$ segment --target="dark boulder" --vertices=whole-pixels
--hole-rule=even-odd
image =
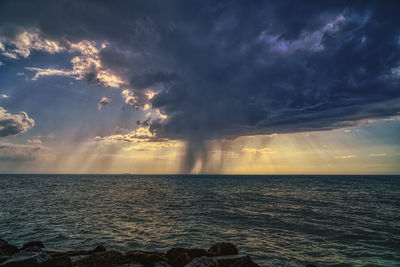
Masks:
[[[240,259],[231,264],[230,267],[259,267],[259,265],[253,262],[250,257],[246,256],[248,257],[242,258]]]
[[[172,267],[171,265],[164,261],[162,261],[154,263],[153,267]]]
[[[223,255],[225,256],[220,256],[214,257],[212,258],[218,261],[220,267],[230,267],[238,261],[243,260],[243,261],[247,261],[247,259],[250,259],[249,256],[245,255]]]
[[[117,267],[145,267],[145,266],[139,263],[127,263],[126,264],[116,265],[113,266]]]
[[[45,247],[43,243],[39,241],[33,241],[31,242],[25,243],[22,248],[22,250],[24,250],[31,247],[36,247],[43,248]]]
[[[317,267],[317,265],[315,264],[307,264],[306,267]]]
[[[12,245],[5,241],[1,239],[0,240],[0,256],[10,256],[18,252],[19,250],[16,246]]]
[[[133,251],[128,251],[125,255],[126,258],[132,261],[140,263],[146,266],[153,267],[153,265],[157,262],[164,262],[169,260],[163,255],[159,253],[141,251],[139,250],[135,250]]]
[[[174,267],[183,267],[194,259],[199,257],[206,256],[210,256],[210,255],[206,250],[197,248],[188,249],[182,248],[173,248],[169,250],[168,251],[166,255],[168,259],[168,263],[172,265]]]
[[[122,253],[115,251],[106,251],[104,252],[98,252],[90,255],[79,257],[78,255],[79,258],[73,262],[73,265],[77,267],[88,267],[109,266],[114,266],[124,264],[129,262],[123,255]]]
[[[210,257],[204,256],[193,259],[190,263],[184,266],[187,267],[219,267],[219,265],[218,261]]]
[[[3,262],[0,266],[5,267],[28,267],[39,266],[39,265],[51,260],[51,256],[43,252],[42,252],[21,251],[19,252],[15,254],[7,260]]]
[[[37,246],[32,246],[34,247],[29,247],[22,250],[19,251],[34,252],[45,252],[42,248]]]
[[[57,256],[52,256],[52,259],[48,261],[47,261],[40,265],[42,267],[70,267],[72,266],[70,257],[66,255],[55,255]]]
[[[217,243],[211,246],[208,251],[211,255],[215,256],[232,255],[236,255],[238,254],[238,250],[237,248],[234,244],[227,242],[219,242],[221,243]]]
[[[88,255],[89,254],[91,254],[99,252],[105,252],[106,250],[106,248],[104,246],[100,245],[98,246],[94,249],[89,251]]]
[[[9,256],[0,256],[0,264],[9,259],[11,257]]]

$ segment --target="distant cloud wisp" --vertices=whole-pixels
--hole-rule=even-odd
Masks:
[[[102,98],[98,103],[98,110],[100,110],[105,106],[112,102],[112,100],[111,99],[106,97],[102,97]]]

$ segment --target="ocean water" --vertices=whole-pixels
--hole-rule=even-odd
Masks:
[[[0,175],[0,238],[17,245],[33,240],[41,240],[49,247],[80,249],[102,244],[107,247],[125,251],[130,249],[165,250],[175,246],[208,248],[212,244],[219,241],[231,241],[239,247],[240,252],[248,254],[262,266],[301,266],[307,263],[316,263],[320,266],[400,266],[400,176],[203,176],[199,175],[189,176],[180,175],[170,176],[108,175]]]

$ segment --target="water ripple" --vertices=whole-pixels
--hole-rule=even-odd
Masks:
[[[400,263],[400,177],[392,176],[154,176],[88,175],[0,175],[0,237],[18,245],[30,240],[41,240],[50,247],[65,247],[77,249],[103,244],[108,247],[121,250],[136,249],[152,249],[165,250],[173,246],[206,247],[217,241],[227,240],[237,244],[242,252],[250,255],[263,266],[297,266],[310,262],[318,263],[322,266],[392,266]]]

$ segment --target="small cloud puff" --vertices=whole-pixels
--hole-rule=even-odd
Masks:
[[[106,97],[102,97],[102,98],[98,103],[98,110],[100,110],[106,105],[110,103],[111,103],[111,99]]]

